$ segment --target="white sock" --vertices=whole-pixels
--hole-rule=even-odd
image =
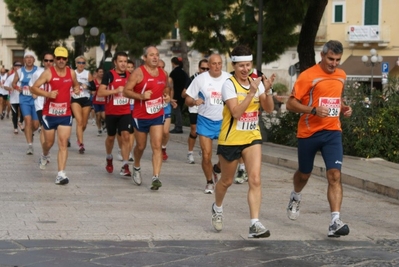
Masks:
[[[257,218],[254,219],[251,219],[250,222],[251,225],[249,226],[252,226],[254,224],[258,221],[260,220]]]
[[[193,151],[188,151],[188,154],[193,154]]]
[[[213,208],[216,212],[220,213],[223,212],[223,207],[222,206],[218,207],[214,202]]]
[[[340,212],[332,212],[331,215],[331,223],[332,225],[335,221],[335,220],[340,218]]]
[[[66,177],[66,175],[64,171],[59,171],[58,174],[58,176],[60,176],[64,178]]]
[[[291,199],[294,199],[296,201],[300,201],[301,199],[301,193],[298,193],[294,191],[292,191],[291,194]]]

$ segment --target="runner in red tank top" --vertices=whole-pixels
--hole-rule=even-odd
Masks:
[[[68,139],[71,133],[72,120],[70,104],[71,106],[70,90],[72,86],[75,93],[79,93],[80,89],[77,81],[75,72],[67,67],[68,55],[67,49],[63,47],[57,47],[54,52],[56,60],[55,66],[45,70],[30,89],[33,94],[46,97],[43,109],[43,128],[45,140],[42,146],[43,153],[40,159],[40,165],[41,169],[45,168],[47,163],[47,159],[49,152],[55,141],[55,131],[57,131],[59,150],[57,159],[58,163],[58,174],[56,178],[55,183],[59,185],[63,185],[69,183],[69,179],[66,175],[65,170],[68,153],[67,147]],[[50,84],[49,91],[40,90],[40,86],[46,83]]]
[[[119,136],[121,136],[121,153],[123,162],[120,174],[122,176],[131,176],[128,163],[129,163],[129,153],[131,150],[130,139],[130,135],[133,131],[131,115],[129,99],[123,96],[123,90],[128,78],[131,74],[126,70],[128,55],[124,52],[118,52],[114,54],[113,62],[116,67],[105,74],[97,93],[97,96],[101,97],[105,97],[106,102],[105,106],[105,110],[107,133],[107,138],[105,143],[106,151],[106,169],[108,173],[113,173],[113,158],[112,151],[114,144],[117,131]]]
[[[133,180],[139,186],[142,181],[141,176],[140,161],[146,146],[148,133],[150,134],[150,140],[153,153],[152,159],[153,165],[153,173],[151,189],[158,190],[162,185],[159,176],[162,164],[162,156],[161,147],[163,132],[164,115],[163,106],[163,102],[169,102],[171,99],[164,99],[163,95],[164,91],[168,84],[168,79],[166,73],[163,69],[158,67],[159,55],[158,49],[153,46],[146,48],[143,58],[144,60],[144,65],[136,69],[129,78],[124,90],[124,96],[135,100],[133,112],[132,111],[134,131],[136,142],[134,149],[134,157]]]

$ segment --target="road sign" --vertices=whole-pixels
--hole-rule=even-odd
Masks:
[[[382,62],[381,67],[381,72],[384,73],[389,73],[389,63],[387,62]]]
[[[100,36],[100,46],[103,51],[105,51],[106,38],[105,33],[102,33]]]

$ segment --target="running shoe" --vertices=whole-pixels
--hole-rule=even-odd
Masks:
[[[69,140],[68,139],[67,147],[71,147],[71,144]]]
[[[29,145],[26,153],[28,155],[33,155],[33,149],[32,145]]]
[[[192,164],[196,163],[194,161],[193,153],[188,153],[187,156],[187,163]]]
[[[69,181],[68,177],[64,176],[66,177],[59,176],[59,175],[56,177],[55,184],[60,185],[64,185],[69,183]]]
[[[341,219],[336,219],[332,225],[329,225],[329,228],[328,237],[338,237],[348,235],[350,231],[348,225],[342,222]]]
[[[223,212],[216,212],[214,209],[215,202],[214,204],[213,202],[212,206],[211,211],[212,209],[212,221],[211,219],[212,225],[216,231],[221,231],[223,228]]]
[[[79,143],[79,152],[80,154],[84,154],[85,150],[84,145],[82,142],[80,145]]]
[[[130,153],[129,156],[129,160],[128,161],[130,162],[134,162],[134,159],[132,153]]]
[[[133,168],[133,173],[132,178],[133,182],[137,184],[137,185],[141,185],[142,181],[141,175],[141,171],[140,167],[139,169],[136,169],[134,166]]]
[[[166,161],[168,158],[168,156],[166,152],[166,148],[162,148],[162,157],[163,161]]]
[[[212,173],[213,171],[213,176],[214,184],[216,184],[220,177],[221,172],[217,165],[215,163],[213,166]]]
[[[98,130],[97,136],[101,136],[102,134],[102,130]]]
[[[213,194],[214,190],[214,184],[212,183],[207,183],[205,187],[204,193],[207,194]]]
[[[107,165],[106,163],[106,170],[108,173],[112,173],[113,171],[113,160],[112,158],[110,159],[107,158],[106,161]]]
[[[300,201],[297,201],[293,199],[290,199],[287,209],[287,214],[288,218],[292,220],[296,220],[299,217],[300,213]]]
[[[244,170],[238,169],[234,182],[237,184],[241,184],[243,183],[247,180],[246,177],[246,171]]]
[[[250,227],[249,228],[249,233],[248,237],[253,238],[265,238],[270,236],[270,231],[265,228],[262,224],[261,222],[257,221]]]
[[[42,155],[41,156],[39,160],[39,168],[42,170],[46,169],[46,166],[49,162],[46,156]]]
[[[154,176],[152,179],[151,190],[158,190],[161,186],[162,188],[162,184],[158,177]]]
[[[131,176],[131,173],[129,169],[129,165],[127,164],[126,164],[121,168],[120,175],[123,176]]]
[[[18,134],[18,129],[14,129],[14,134]]]

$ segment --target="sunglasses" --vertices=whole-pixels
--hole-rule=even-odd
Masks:
[[[76,64],[82,65],[86,64],[86,62],[76,62]]]
[[[200,69],[204,71],[209,71],[209,68],[207,68],[201,67]]]
[[[43,59],[44,62],[53,62],[55,60],[51,59]]]
[[[56,57],[56,60],[60,61],[58,60],[62,60],[66,61],[68,59],[65,57]]]

